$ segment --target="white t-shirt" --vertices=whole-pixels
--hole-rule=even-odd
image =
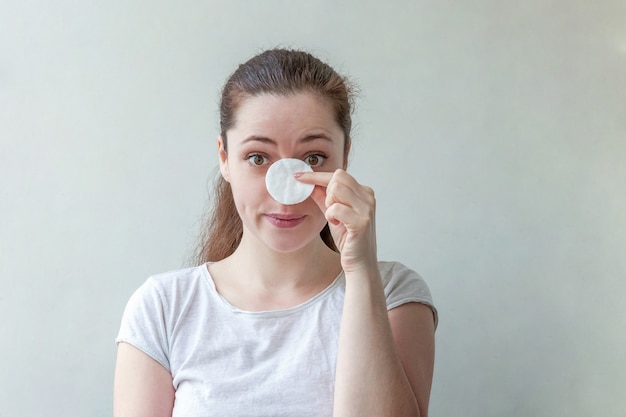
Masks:
[[[173,416],[178,417],[270,417],[319,417],[332,415],[334,380],[339,331],[345,290],[345,278],[341,273],[329,287],[304,303],[289,309],[259,312],[243,311],[233,306],[218,293],[206,265],[151,276],[131,297],[126,307],[116,341],[129,343],[146,353],[171,372],[176,393]],[[419,302],[430,306],[437,317],[427,285],[418,274],[397,262],[379,262],[388,310],[408,302]]]

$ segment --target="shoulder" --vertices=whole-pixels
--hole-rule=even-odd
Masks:
[[[117,340],[127,342],[139,348],[168,368],[169,344],[171,340],[171,332],[186,315],[194,314],[205,305],[203,295],[209,292],[202,266],[171,271],[150,276],[141,286],[134,291],[127,303],[123,314]]]
[[[206,280],[206,268],[205,264],[200,266],[192,267],[181,269],[173,270],[152,275],[147,279],[143,286],[150,288],[154,291],[158,291],[164,293],[168,293],[189,290],[200,284]]]
[[[429,306],[437,318],[437,312],[435,307],[430,289],[426,281],[414,270],[399,262],[393,261],[379,261],[379,268],[384,288],[385,297],[387,301],[387,306],[388,310],[410,302],[417,302]]]
[[[172,271],[151,276],[138,288],[134,291],[127,303],[123,314],[116,342],[125,342],[142,351],[169,370],[170,366],[169,358],[171,329],[176,325],[182,304],[180,300],[186,298],[185,294],[189,294],[198,273],[192,268],[182,270]]]
[[[386,293],[391,290],[396,286],[401,285],[410,285],[419,288],[425,296],[431,297],[429,289],[424,279],[414,270],[399,262],[393,261],[379,261],[378,266],[385,289]]]
[[[202,266],[193,267],[169,271],[152,275],[134,292],[128,304],[149,302],[154,305],[157,304],[165,308],[169,307],[178,302],[188,299],[194,295],[203,285],[206,286],[206,268],[203,264]]]

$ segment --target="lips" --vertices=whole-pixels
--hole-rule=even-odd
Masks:
[[[288,228],[295,227],[304,221],[307,215],[294,214],[270,213],[265,215],[266,219],[273,225],[280,228]]]

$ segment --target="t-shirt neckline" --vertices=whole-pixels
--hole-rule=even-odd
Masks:
[[[341,282],[344,275],[343,269],[337,276],[326,288],[307,300],[295,306],[284,309],[271,310],[253,311],[245,310],[235,306],[219,293],[212,276],[208,268],[211,262],[207,262],[201,266],[201,270],[208,286],[212,293],[220,302],[224,306],[229,310],[234,313],[242,314],[251,316],[262,317],[266,317],[281,316],[293,314],[305,309],[310,306],[313,305],[330,294],[335,287]]]

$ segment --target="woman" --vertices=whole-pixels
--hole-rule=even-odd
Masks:
[[[377,262],[374,192],[345,172],[351,141],[351,93],[346,80],[324,63],[304,51],[268,50],[239,66],[226,83],[221,98],[221,133],[218,138],[220,172],[213,215],[199,257],[199,266],[152,277],[130,297],[119,333],[114,395],[116,417],[197,416],[426,416],[433,371],[436,315],[427,286],[417,274],[397,262]],[[313,172],[295,173],[296,180],[315,186],[310,198],[296,205],[282,205],[270,197],[265,186],[265,174],[272,163],[284,158],[300,158],[313,168]]]

